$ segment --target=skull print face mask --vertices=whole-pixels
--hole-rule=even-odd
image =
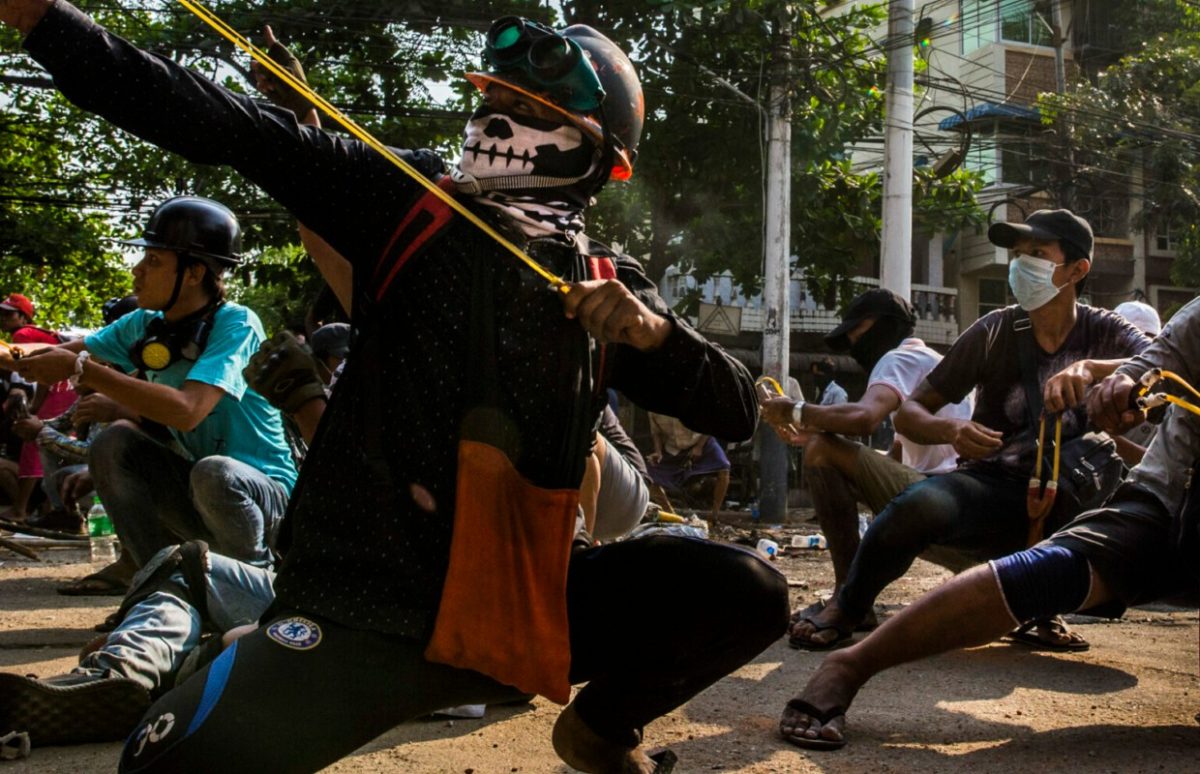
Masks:
[[[575,126],[526,116],[508,115],[485,105],[475,111],[466,126],[461,160],[455,171],[455,179],[461,191],[472,181],[479,186],[473,193],[495,190],[513,190],[568,187],[584,179],[590,173],[596,149]]]

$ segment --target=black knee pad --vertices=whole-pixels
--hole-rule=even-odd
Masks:
[[[1090,592],[1091,580],[1090,567],[1084,555],[1061,546],[1050,544],[1041,544],[990,562],[991,567],[999,583],[1008,609],[1016,620],[1023,623],[1077,610],[1082,606]]]

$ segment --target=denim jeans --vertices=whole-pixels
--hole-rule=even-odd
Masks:
[[[102,677],[120,676],[136,681],[154,693],[173,683],[173,676],[189,652],[199,644],[202,631],[202,622],[195,606],[172,591],[162,590],[155,592],[132,608],[100,649],[84,657],[74,672]],[[209,552],[206,578],[209,624],[222,632],[257,621],[273,600],[273,572]],[[182,573],[178,571],[171,578],[182,586]],[[175,550],[173,546],[164,549],[163,553]]]
[[[288,494],[283,485],[256,469],[230,457],[213,455],[192,463],[132,426],[118,421],[104,430],[90,446],[89,464],[98,493],[114,525],[122,545],[141,567],[160,549],[191,540],[205,540],[213,552],[259,567],[269,567],[273,561],[271,547],[287,506]]]
[[[61,488],[66,478],[73,474],[87,469],[87,464],[66,463],[60,456],[41,450],[43,473],[41,486],[52,508],[59,511],[65,507],[61,497]],[[90,500],[80,498],[79,502],[86,512]]]
[[[864,534],[838,599],[838,607],[852,616],[861,616],[870,611],[878,594],[892,582],[905,574],[916,557],[932,547],[951,547],[964,560],[973,560],[976,564],[1024,549],[1027,539],[1026,478],[970,469],[934,476],[912,485],[894,499],[876,518]]]

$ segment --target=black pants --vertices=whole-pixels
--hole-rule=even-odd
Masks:
[[[955,548],[964,556],[979,562],[1001,557],[1025,548],[1028,529],[1026,498],[1027,479],[968,469],[934,476],[912,485],[894,499],[876,518],[863,537],[837,601],[839,608],[854,616],[863,616],[870,611],[879,593],[891,583],[905,574],[919,555],[933,545]]]
[[[156,702],[125,745],[121,771],[305,772],[319,770],[402,722],[447,706],[512,700],[518,692],[476,672],[429,663],[423,659],[424,642],[349,628],[301,612],[283,613],[224,652],[214,663]],[[601,736],[630,747],[639,742],[643,725],[677,707],[757,655],[785,631],[789,613],[786,580],[752,552],[693,539],[656,536],[580,551],[571,560],[568,587],[573,682],[588,682],[575,699],[580,717]],[[284,627],[285,620],[299,616],[320,627],[320,639],[302,626]]]

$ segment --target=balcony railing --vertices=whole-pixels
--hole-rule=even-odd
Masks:
[[[913,284],[911,301],[917,320],[914,335],[931,344],[951,344],[958,336],[957,289]],[[798,284],[800,303],[792,308],[790,314],[791,331],[813,333],[829,333],[841,322],[841,316],[836,308],[828,308],[810,293],[803,279],[792,279],[793,299]],[[767,313],[761,306],[760,298],[751,299],[750,305],[740,307],[740,331],[745,332],[759,332],[764,329]],[[854,277],[854,283],[862,290],[879,285],[878,279],[866,277]],[[741,306],[735,303],[726,306]]]

